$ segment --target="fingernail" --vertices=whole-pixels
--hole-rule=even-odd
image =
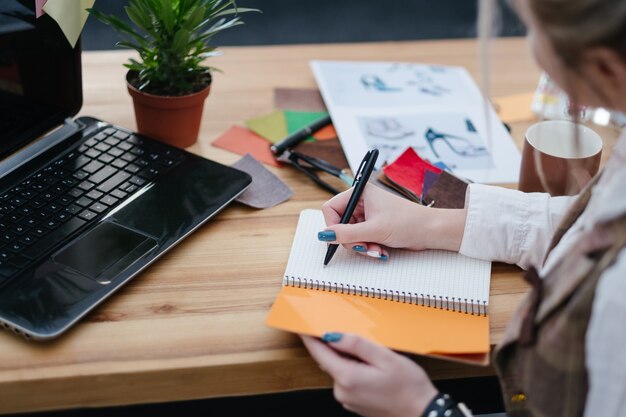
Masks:
[[[336,235],[334,231],[323,231],[318,233],[318,240],[326,242],[335,241],[336,239]]]
[[[352,249],[357,252],[363,253],[366,252],[366,248],[364,246],[360,245],[354,245]]]
[[[386,255],[382,254],[380,257],[380,260],[385,261],[386,261],[390,258]]]
[[[367,250],[367,255],[374,258],[380,258],[381,256],[381,255],[378,251],[372,250],[368,251]]]
[[[321,339],[323,342],[328,343],[338,342],[342,339],[343,335],[342,333],[332,332],[328,332],[323,335]]]

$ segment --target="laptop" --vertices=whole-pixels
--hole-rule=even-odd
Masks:
[[[33,10],[20,1],[0,1],[0,326],[29,339],[44,340],[58,337],[86,314],[235,199],[251,182],[250,175],[91,117],[70,118],[79,112],[82,102],[80,45],[72,49],[56,23],[46,15],[35,19]]]

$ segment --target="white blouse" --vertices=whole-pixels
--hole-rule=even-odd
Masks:
[[[550,243],[553,232],[575,197],[551,197],[547,194],[533,193],[528,194],[503,188],[472,184],[469,188],[467,200],[468,214],[460,253],[472,257],[515,264],[525,269],[531,265],[540,266]],[[586,362],[590,383],[585,412],[585,417],[602,417],[626,416],[626,249],[621,252],[615,264],[605,271],[599,281],[592,307],[592,313],[586,337]],[[550,255],[539,274],[545,276],[568,251],[583,231],[591,229],[595,224],[612,219],[626,212],[626,131],[624,131],[615,147],[598,184],[593,189],[588,207]]]

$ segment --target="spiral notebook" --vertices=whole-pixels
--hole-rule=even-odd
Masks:
[[[328,330],[357,333],[397,350],[421,354],[440,356],[483,363],[489,350],[488,300],[491,266],[489,262],[468,258],[453,252],[439,251],[426,251],[390,250],[390,260],[384,261],[362,256],[340,247],[328,267],[322,267],[327,245],[317,240],[317,232],[325,228],[323,216],[319,210],[304,210],[300,216],[289,259],[282,282],[283,286],[268,316],[267,324],[283,330],[319,336]]]

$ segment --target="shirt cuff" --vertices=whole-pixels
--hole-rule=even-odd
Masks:
[[[541,262],[544,253],[549,243],[553,228],[550,213],[549,195],[540,193],[529,194],[514,190],[478,184],[472,184],[468,187],[467,196],[467,218],[460,253],[473,258],[517,264],[523,268]]]

